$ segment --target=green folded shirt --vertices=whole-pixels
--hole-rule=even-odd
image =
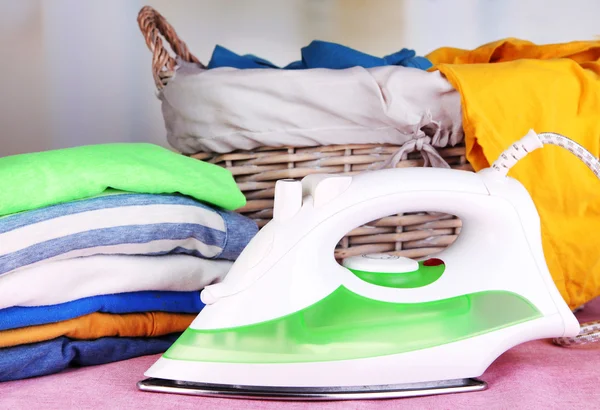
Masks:
[[[0,216],[90,197],[99,194],[110,188],[125,191],[154,194],[167,193],[179,193],[228,210],[234,210],[245,205],[246,199],[236,184],[230,171],[222,167],[178,154],[160,146],[146,143],[116,143],[85,146],[9,156],[0,158]]]

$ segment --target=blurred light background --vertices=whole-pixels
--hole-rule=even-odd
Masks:
[[[0,54],[5,61],[0,67],[2,86],[0,94],[0,156],[88,144],[124,141],[146,141],[166,146],[163,121],[150,69],[151,57],[136,23],[137,12],[146,4],[151,5],[166,17],[200,60],[207,62],[215,45],[219,44],[239,53],[252,53],[282,65],[298,59],[300,49],[314,39],[334,41],[380,57],[405,47],[415,49],[421,56],[440,46],[474,48],[484,43],[506,37],[517,37],[540,43],[596,39],[599,33],[600,0],[218,0],[0,0]]]

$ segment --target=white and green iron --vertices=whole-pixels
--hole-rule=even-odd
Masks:
[[[175,344],[144,374],[149,378],[137,383],[141,390],[230,397],[293,399],[385,398],[480,390],[487,386],[478,378],[498,356],[515,345],[535,339],[576,336],[581,327],[556,288],[546,264],[542,248],[539,217],[531,197],[520,183],[505,174],[518,158],[542,144],[534,132],[512,146],[513,153],[492,167],[476,173],[449,169],[421,168],[384,169],[352,176],[310,175],[301,181],[281,180],[276,183],[273,220],[263,227],[240,256],[223,282],[206,287],[200,295],[206,306]],[[454,244],[431,259],[419,261],[393,256],[371,255],[349,258],[340,264],[334,259],[334,247],[347,232],[370,221],[393,214],[423,211],[442,212],[458,216],[463,222],[462,231]]]

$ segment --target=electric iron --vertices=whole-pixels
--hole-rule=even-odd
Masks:
[[[405,168],[377,170],[353,176],[311,175],[301,180],[281,180],[276,183],[273,220],[263,227],[247,246],[223,282],[207,286],[200,295],[206,307],[166,353],[145,374],[148,378],[137,383],[140,390],[241,398],[323,400],[403,397],[482,390],[487,384],[478,378],[498,356],[517,344],[541,338],[574,337],[580,332],[579,323],[557,290],[543,256],[539,215],[527,191],[518,181],[506,176],[508,169],[526,153],[541,146],[545,135],[532,132],[512,146],[492,167],[477,172],[432,168]],[[462,231],[454,244],[431,259],[418,261],[390,255],[366,255],[345,259],[341,265],[334,258],[335,245],[347,232],[361,225],[392,214],[424,211],[442,212],[458,216],[463,222]]]

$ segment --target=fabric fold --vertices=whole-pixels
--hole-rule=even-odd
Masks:
[[[427,137],[422,137],[417,139],[406,142],[390,157],[385,161],[382,167],[388,167],[395,168],[398,163],[402,160],[406,160],[409,153],[416,151],[420,152],[424,160],[423,166],[430,166],[444,168],[451,168],[444,159],[431,144],[431,138]]]
[[[293,62],[283,67],[279,67],[269,61],[251,54],[239,55],[219,45],[214,48],[211,58],[207,66],[208,70],[223,67],[232,67],[242,69],[279,69],[292,70],[322,68],[331,69],[344,69],[358,66],[366,68],[390,65],[409,67],[426,70],[431,66],[431,62],[426,58],[417,56],[415,51],[405,48],[384,57],[378,57],[370,55],[340,44],[325,41],[315,40],[301,49],[301,60]]]
[[[466,64],[497,63],[524,59],[547,60],[563,58],[567,58],[587,67],[589,62],[593,68],[595,62],[600,58],[600,41],[574,41],[563,43],[556,43],[539,45],[527,40],[511,37],[487,43],[471,50],[452,47],[441,47],[426,55],[427,59],[431,61],[434,66],[440,64]]]
[[[208,259],[222,259],[235,260],[258,230],[255,221],[240,214],[212,207],[186,196],[173,194],[144,194],[113,191],[97,197],[63,203],[0,218],[0,275],[26,267],[31,267],[52,261],[104,254],[123,255],[145,255],[186,254]]]
[[[597,158],[600,154],[600,123],[597,119],[600,105],[600,64],[596,59],[579,63],[573,58],[560,58],[548,60],[521,59],[485,65],[489,57],[479,58],[477,52],[464,59],[475,64],[441,64],[437,67],[461,94],[467,158],[476,170],[488,167],[505,149],[532,129],[536,132],[556,132],[572,139],[586,148]],[[547,146],[530,154],[510,170],[509,175],[522,183],[531,195],[541,219],[542,242],[547,264],[558,288],[570,307],[574,308],[600,295],[600,236],[595,234],[600,228],[600,183],[592,172],[575,156],[561,147]],[[568,44],[542,56],[570,56],[572,52],[580,61],[585,55],[593,58],[600,57],[600,49],[594,41],[584,46],[580,43]],[[517,58],[523,54],[511,54],[505,58]],[[495,50],[495,60],[503,59]]]
[[[222,281],[228,272],[233,262],[224,260],[208,260],[186,255],[142,256],[99,255],[88,257],[51,262],[36,267],[28,268],[0,276],[0,309],[16,306],[31,306],[54,305],[88,297],[139,291],[199,291],[208,285]]]
[[[230,210],[242,207],[246,202],[230,171],[222,167],[178,154],[159,146],[146,143],[115,143],[91,145],[9,156],[0,158],[0,216],[90,197],[100,194],[108,188],[124,191],[151,194],[180,193],[209,204]]]
[[[22,345],[50,340],[64,336],[71,339],[90,340],[106,337],[153,337],[182,332],[190,325],[197,315],[191,314],[183,314],[160,312],[144,312],[118,315],[103,313],[93,313],[73,319],[55,323],[8,330],[0,331],[0,348]]]
[[[306,70],[248,70],[224,67],[217,70],[206,70],[184,63],[160,94],[169,143],[184,153],[203,151],[223,153],[238,149],[249,150],[264,146],[275,147],[307,147],[348,144],[390,144],[401,145],[412,139],[430,137],[432,146],[438,148],[463,142],[460,95],[439,73],[398,66],[354,67],[341,70],[316,69]]]
[[[142,291],[108,295],[94,296],[54,305],[30,307],[17,306],[0,310],[0,330],[6,330],[53,323],[72,319],[96,312],[100,313],[121,314],[159,311],[164,312],[198,314],[204,306],[200,298],[200,292]]]
[[[121,361],[142,356],[163,353],[174,343],[181,333],[174,333],[163,336],[151,338],[106,337],[93,340],[75,340],[65,337],[61,337],[48,341],[5,348],[0,349],[0,382],[13,381],[54,374],[70,368],[98,365]]]

